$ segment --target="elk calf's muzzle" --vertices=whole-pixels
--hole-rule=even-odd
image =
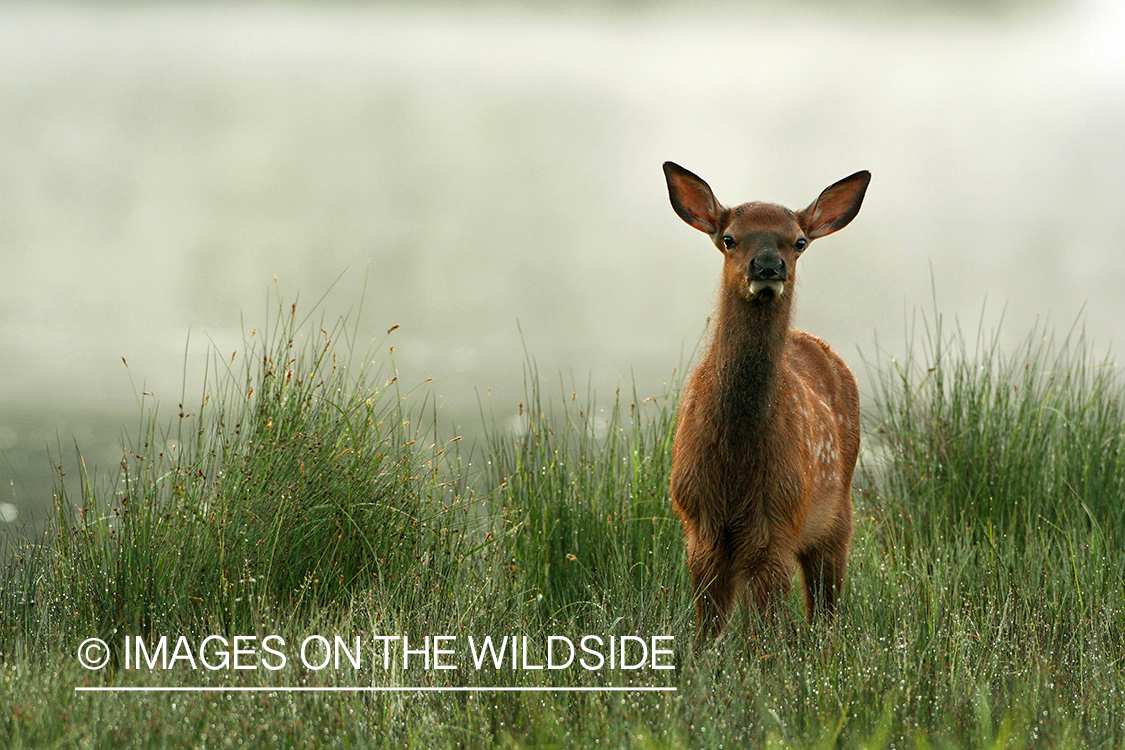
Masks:
[[[751,263],[750,279],[758,281],[787,281],[787,271],[785,262],[776,248],[770,247],[761,251],[754,256]]]

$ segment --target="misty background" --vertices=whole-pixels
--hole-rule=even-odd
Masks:
[[[867,394],[864,357],[901,352],[916,312],[936,309],[971,332],[1003,326],[1002,341],[1013,346],[1043,322],[1064,334],[1078,321],[1101,352],[1125,335],[1125,5],[1114,0],[968,5],[936,3],[810,3],[768,4],[621,3],[609,7],[434,4],[2,4],[0,23],[0,527],[36,524],[51,503],[51,452],[72,463],[76,440],[90,466],[111,477],[121,459],[121,434],[138,423],[140,392],[152,392],[170,419],[186,387],[188,405],[198,403],[209,342],[228,356],[276,313],[276,294],[307,311],[319,298],[327,321],[350,313],[363,341],[393,348],[400,381],[410,387],[428,378],[441,414],[470,438],[481,435],[478,401],[504,425],[523,401],[525,356],[534,357],[548,394],[591,386],[607,409],[617,388],[657,397],[679,378],[701,339],[715,293],[722,256],[670,209],[660,165],[670,159],[701,175],[728,205],[758,199],[803,208],[827,185],[862,168],[874,174],[862,211],[846,230],[817,242],[801,260],[795,325],[824,337],[855,369]]]

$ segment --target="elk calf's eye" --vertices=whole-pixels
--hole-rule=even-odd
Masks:
[[[803,250],[807,246],[808,242],[805,238],[798,238],[794,244],[795,249],[799,251]]]
[[[732,249],[736,244],[734,239],[729,235],[725,235],[722,239],[724,246],[728,249]]]

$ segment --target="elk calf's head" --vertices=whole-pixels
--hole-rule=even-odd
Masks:
[[[708,235],[724,256],[721,290],[708,346],[685,386],[677,420],[670,488],[673,505],[682,522],[694,588],[701,637],[720,631],[738,599],[746,599],[765,611],[789,588],[791,575],[801,571],[808,614],[830,614],[841,591],[852,530],[850,485],[859,450],[859,399],[855,379],[845,362],[819,338],[788,327],[797,261],[812,241],[846,227],[859,212],[871,175],[860,171],[828,187],[806,208],[795,211],[773,203],[751,202],[728,208],[719,203],[704,179],[668,161],[663,167],[673,208],[686,223]]]
[[[673,208],[686,223],[708,235],[724,255],[724,288],[741,294],[744,298],[765,303],[792,291],[796,261],[812,241],[843,228],[857,215],[870,179],[870,172],[858,172],[826,188],[813,203],[803,210],[795,211],[773,203],[749,202],[729,209],[719,203],[707,183],[695,174],[671,162],[665,162],[664,171]]]

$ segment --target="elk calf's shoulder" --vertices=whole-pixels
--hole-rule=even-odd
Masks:
[[[708,235],[724,257],[721,284],[708,347],[689,378],[680,406],[673,449],[671,497],[683,525],[701,638],[720,632],[738,599],[746,596],[759,608],[768,608],[787,593],[794,570],[801,570],[809,615],[830,614],[841,592],[852,531],[851,482],[859,450],[859,399],[855,378],[843,360],[821,339],[790,327],[797,261],[812,241],[844,228],[858,213],[870,179],[868,171],[858,172],[826,188],[810,206],[797,212],[776,204],[753,202],[728,209],[718,202],[705,180],[668,161],[663,166],[673,208],[686,223]]]

